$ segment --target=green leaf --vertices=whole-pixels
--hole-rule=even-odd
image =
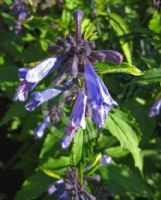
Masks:
[[[109,130],[112,135],[116,137],[119,141],[122,147],[129,151],[132,155],[135,162],[135,166],[138,167],[141,172],[142,172],[143,164],[143,159],[141,151],[139,147],[138,147],[141,136],[141,132],[140,128],[138,124],[131,114],[129,112],[125,111],[124,112],[119,109],[116,109],[114,113],[110,113],[109,116],[110,117],[106,120],[105,127],[105,128]]]
[[[114,158],[120,158],[126,156],[129,152],[128,151],[124,149],[119,146],[115,147],[111,147],[106,149],[105,151],[108,155],[113,157]]]
[[[120,44],[125,55],[128,62],[131,63],[132,63],[132,58],[130,44],[126,39],[127,38],[123,38],[124,35],[129,33],[129,28],[125,20],[119,15],[115,13],[111,13],[110,16],[110,23],[117,35],[117,36],[121,37],[119,41],[120,41]]]
[[[145,182],[142,176],[138,175],[138,173],[135,173],[126,166],[124,165],[118,165],[120,166],[112,165],[108,165],[108,166],[106,169],[105,167],[100,170],[100,173],[102,177],[105,181],[109,190],[113,193],[119,194],[119,195],[123,196],[123,197],[128,195],[131,197],[132,195],[146,197],[149,199],[153,197],[153,194],[151,190]]]
[[[155,11],[153,14],[152,18],[149,22],[149,29],[155,32],[156,33],[161,33],[160,18],[159,12],[156,10]]]
[[[15,200],[29,200],[36,199],[42,195],[43,193],[47,191],[48,186],[52,183],[53,183],[53,178],[46,176],[44,173],[40,172],[36,172],[36,173],[32,175],[26,180],[24,182],[21,189],[17,194],[15,198]]]
[[[74,140],[71,153],[71,160],[72,164],[77,165],[77,163],[81,160],[82,156],[83,142],[83,129],[80,128],[76,134],[74,136]]]
[[[97,63],[96,66],[96,70],[99,74],[114,73],[125,73],[137,76],[139,76],[143,74],[143,72],[142,72],[135,66],[129,63],[124,62],[121,64],[114,64],[106,62],[100,62],[102,63]]]
[[[61,156],[61,157],[57,159],[49,158],[47,162],[43,163],[41,167],[39,168],[44,169],[58,169],[62,168],[67,167],[70,165],[70,159],[69,157]]]
[[[155,69],[151,69],[147,71],[146,71],[142,77],[139,77],[138,82],[145,84],[159,82],[161,82],[161,68],[153,68]]]
[[[52,170],[50,170],[44,169],[43,172],[47,175],[51,177],[56,179],[60,179],[61,177],[56,173]]]
[[[98,38],[97,36],[95,24],[94,24],[88,19],[84,19],[82,22],[81,28],[81,32],[84,34],[84,38],[88,40],[94,40]]]
[[[50,127],[50,133],[48,133],[44,141],[43,146],[40,153],[39,158],[41,159],[45,157],[46,156],[48,157],[49,155],[52,156],[54,152],[54,150],[60,142],[60,140],[62,137],[64,133],[64,130],[60,128],[60,129],[55,128],[57,127]]]
[[[86,129],[82,130],[84,131],[84,144],[88,144],[88,142],[91,146],[91,143],[97,136],[96,130],[97,131],[95,127],[94,128],[94,124],[92,120],[90,119],[92,118],[87,117],[86,120]]]

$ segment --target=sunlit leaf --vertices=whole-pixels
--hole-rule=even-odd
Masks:
[[[141,136],[141,131],[138,124],[135,119],[134,119],[130,113],[126,113],[118,109],[113,113],[110,113],[109,117],[106,121],[105,128],[109,130],[112,135],[116,137],[119,141],[122,147],[129,151],[132,155],[135,163],[135,166],[138,167],[141,172],[142,172],[143,166],[143,157],[141,151],[140,147],[139,149],[139,144]]]
[[[97,63],[96,66],[96,70],[99,74],[114,73],[125,73],[137,76],[139,76],[143,74],[143,72],[139,70],[136,66],[132,65],[133,64],[123,62],[122,64],[114,64],[106,62],[101,62],[103,63]]]

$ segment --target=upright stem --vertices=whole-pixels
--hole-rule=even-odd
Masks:
[[[81,40],[81,23],[83,15],[83,12],[81,10],[77,10],[73,13],[75,21],[76,36],[76,43],[78,44]]]

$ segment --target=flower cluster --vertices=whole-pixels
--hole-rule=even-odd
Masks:
[[[93,121],[99,128],[103,127],[105,119],[107,118],[109,112],[117,103],[113,100],[101,78],[97,75],[94,69],[94,63],[102,61],[106,61],[114,63],[122,63],[124,57],[119,53],[112,50],[94,50],[95,46],[93,42],[86,41],[81,34],[81,22],[83,15],[82,11],[74,11],[76,34],[75,38],[69,35],[64,39],[58,39],[57,44],[49,46],[49,50],[58,56],[49,58],[48,58],[32,68],[19,68],[19,78],[23,79],[23,80],[18,88],[14,100],[26,101],[30,91],[34,89],[36,85],[40,83],[45,77],[57,69],[57,73],[52,82],[58,86],[50,88],[41,91],[31,93],[32,99],[26,104],[25,108],[29,111],[33,111],[43,103],[52,99],[62,93],[66,99],[75,101],[70,117],[70,121],[65,129],[66,136],[62,142],[62,147],[67,148],[70,144],[74,135],[80,126],[83,130],[86,126],[86,122],[85,118],[87,114],[92,116]],[[38,137],[42,137],[46,128],[51,120],[50,111],[42,123],[39,128],[35,129],[35,135]],[[69,98],[74,90],[75,90],[74,97]],[[80,85],[78,80],[82,80]],[[61,87],[57,87],[61,85]],[[61,112],[57,112],[57,114]]]
[[[150,109],[149,113],[149,117],[155,117],[153,116],[159,115],[161,107],[161,99],[158,99]]]
[[[15,29],[15,33],[18,34],[21,29],[22,29],[24,21],[28,16],[28,12],[26,7],[22,0],[14,0],[11,7],[12,10],[17,19],[17,22],[14,28]]]
[[[155,6],[159,8],[161,7],[161,0],[153,0],[154,7]]]
[[[53,194],[60,200],[68,200],[72,199],[77,200],[95,200],[96,198],[90,194],[85,190],[85,186],[86,186],[88,181],[100,182],[100,177],[99,175],[91,176],[84,176],[83,179],[83,184],[80,183],[80,179],[78,171],[75,167],[70,167],[72,168],[69,168],[64,179],[65,180],[58,180],[48,187],[48,193],[49,195],[53,195]],[[104,155],[102,158],[100,165],[100,167],[112,163],[112,158],[108,156]],[[88,165],[88,167],[84,169],[84,173],[89,167]]]

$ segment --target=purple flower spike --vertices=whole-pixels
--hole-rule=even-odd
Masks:
[[[103,127],[104,121],[107,117],[108,115],[108,111],[110,111],[113,107],[114,105],[118,105],[117,104],[112,98],[108,91],[108,90],[101,79],[96,73],[93,68],[92,64],[89,62],[87,62],[85,66],[85,77],[86,87],[88,92],[88,96],[90,101],[90,104],[92,112],[92,118],[95,124],[99,126],[99,127]]]
[[[149,117],[153,117],[157,115],[159,115],[161,107],[161,99],[158,99],[151,108],[149,112]]]
[[[39,139],[42,138],[48,125],[50,122],[50,117],[46,117],[43,121],[41,125],[37,128],[34,130],[34,133],[35,139]]]
[[[33,68],[27,68],[29,69],[21,68],[19,70],[19,78],[25,79],[24,80],[20,85],[15,96],[14,100],[25,101],[26,101],[29,92],[45,77],[52,71],[58,67],[61,63],[63,61],[62,57],[58,56],[60,57],[54,58],[49,58],[45,60]]]
[[[41,92],[33,92],[32,95],[32,100],[25,106],[26,110],[30,111],[34,111],[36,107],[37,107],[43,103],[55,97],[60,94],[63,90],[64,89],[60,89],[51,88],[47,89]]]
[[[98,50],[97,52],[103,53],[105,56],[105,61],[117,64],[121,64],[123,61],[123,55],[116,51],[112,50]]]
[[[107,164],[111,164],[112,162],[112,157],[105,155],[104,156],[103,154],[102,159],[100,166],[103,166]]]

